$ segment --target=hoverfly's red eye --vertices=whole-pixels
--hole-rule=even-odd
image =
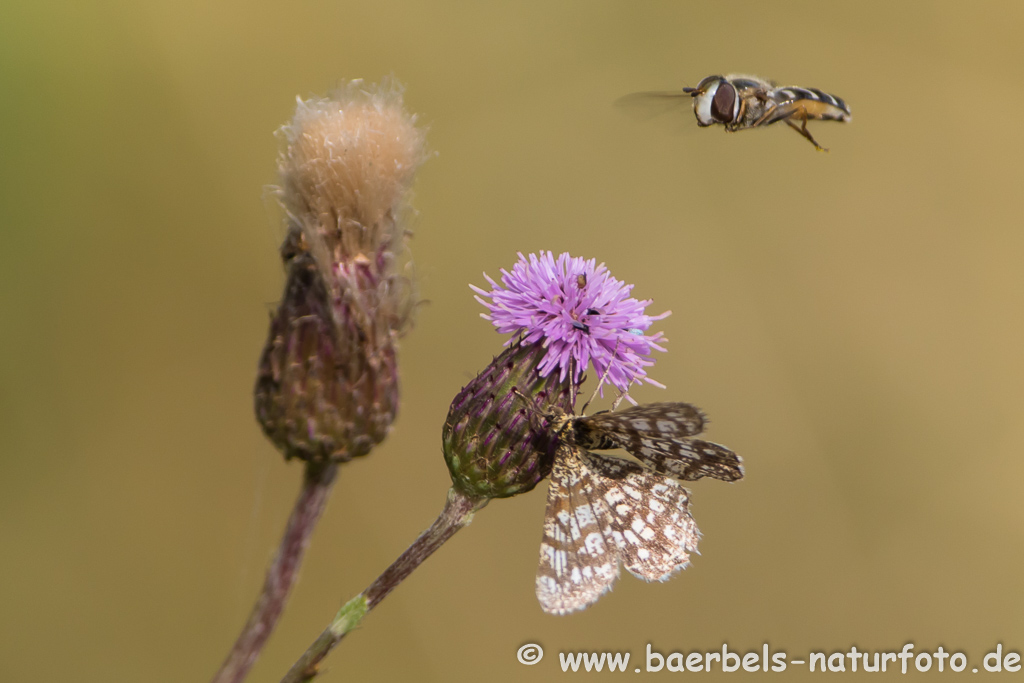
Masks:
[[[736,99],[736,92],[734,87],[727,81],[722,81],[718,87],[711,104],[711,116],[717,121],[723,123],[731,123],[734,119],[734,113],[733,111]]]

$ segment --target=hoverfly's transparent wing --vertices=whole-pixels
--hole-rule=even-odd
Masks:
[[[631,93],[619,98],[615,102],[615,108],[635,121],[647,124],[654,123],[675,133],[679,133],[696,128],[693,111],[693,97],[688,93],[678,90],[676,91],[652,91]]]
[[[606,515],[605,529],[609,542],[619,549],[625,568],[636,577],[648,581],[663,581],[689,564],[690,554],[696,551],[700,533],[688,510],[689,492],[676,480],[653,473],[634,463],[590,453],[582,452],[584,471],[590,471],[596,489],[605,503],[603,510]]]
[[[652,403],[632,407],[621,411],[600,413],[574,419],[573,426],[576,443],[582,448],[600,450],[612,448],[622,448],[655,472],[685,480],[695,480],[706,476],[731,482],[743,477],[743,471],[740,457],[724,446],[690,437],[702,432],[708,420],[697,407],[684,403]]]
[[[691,94],[680,91],[651,91],[631,93],[619,98],[615,102],[615,106],[630,115],[640,118],[651,118],[674,112],[691,110],[693,98]]]
[[[559,445],[551,475],[536,584],[536,594],[543,610],[548,613],[565,614],[588,607],[609,589],[618,576],[619,557],[617,547],[609,538],[606,528],[610,514],[591,473],[584,465],[578,448],[564,442]]]

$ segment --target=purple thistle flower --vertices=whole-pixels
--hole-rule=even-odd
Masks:
[[[575,385],[581,381],[589,363],[599,378],[608,372],[607,381],[625,394],[632,383],[641,381],[664,388],[661,384],[648,377],[645,370],[655,362],[650,357],[652,350],[665,351],[661,344],[667,341],[661,332],[650,335],[644,334],[653,322],[668,316],[670,311],[651,317],[643,313],[651,300],[638,300],[629,296],[632,287],[611,276],[605,265],[564,253],[556,259],[550,251],[524,257],[520,252],[519,260],[509,272],[502,268],[500,285],[484,273],[492,288],[489,292],[471,285],[477,294],[475,298],[490,311],[482,316],[493,323],[499,332],[515,335],[505,343],[540,344],[547,350],[537,369],[542,378],[558,368],[560,382],[570,376]]]

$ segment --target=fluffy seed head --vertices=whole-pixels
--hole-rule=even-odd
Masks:
[[[278,162],[282,202],[291,219],[306,233],[319,233],[327,243],[334,261],[343,261],[374,255],[403,236],[403,226],[397,222],[416,170],[425,159],[424,131],[416,126],[416,117],[404,110],[401,87],[390,79],[377,86],[369,86],[356,79],[326,98],[298,99],[294,118],[279,131],[286,145]]]
[[[416,169],[425,158],[424,133],[403,106],[400,86],[390,81],[375,87],[354,80],[328,98],[299,99],[293,120],[280,130],[284,145],[279,161],[279,197],[287,216],[287,234],[280,251],[288,273],[284,296],[271,322],[270,334],[260,362],[255,394],[257,418],[272,441],[287,455],[310,460],[347,460],[367,453],[387,435],[398,408],[397,340],[410,323],[415,297],[412,280],[402,267],[410,189]]]

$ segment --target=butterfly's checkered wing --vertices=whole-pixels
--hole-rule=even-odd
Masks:
[[[683,480],[694,480],[707,476],[732,482],[743,476],[741,460],[735,453],[719,444],[692,438],[703,431],[707,421],[699,409],[687,403],[653,403],[636,406],[620,411],[598,413],[594,415],[576,418],[572,421],[575,441],[581,448],[594,449],[622,448],[639,460],[653,471]]]
[[[591,473],[597,490],[605,503],[604,511],[608,515],[605,531],[608,542],[618,548],[627,569],[633,575],[646,581],[665,580],[689,563],[690,554],[696,551],[699,531],[688,509],[689,493],[677,480],[655,474],[636,464],[592,453],[582,453],[584,468]]]
[[[607,591],[618,576],[619,562],[617,546],[611,542],[605,529],[610,513],[601,495],[602,488],[595,486],[595,478],[582,462],[582,453],[573,445],[563,442],[559,446],[552,469],[536,585],[536,593],[544,612],[563,614],[586,608]]]

